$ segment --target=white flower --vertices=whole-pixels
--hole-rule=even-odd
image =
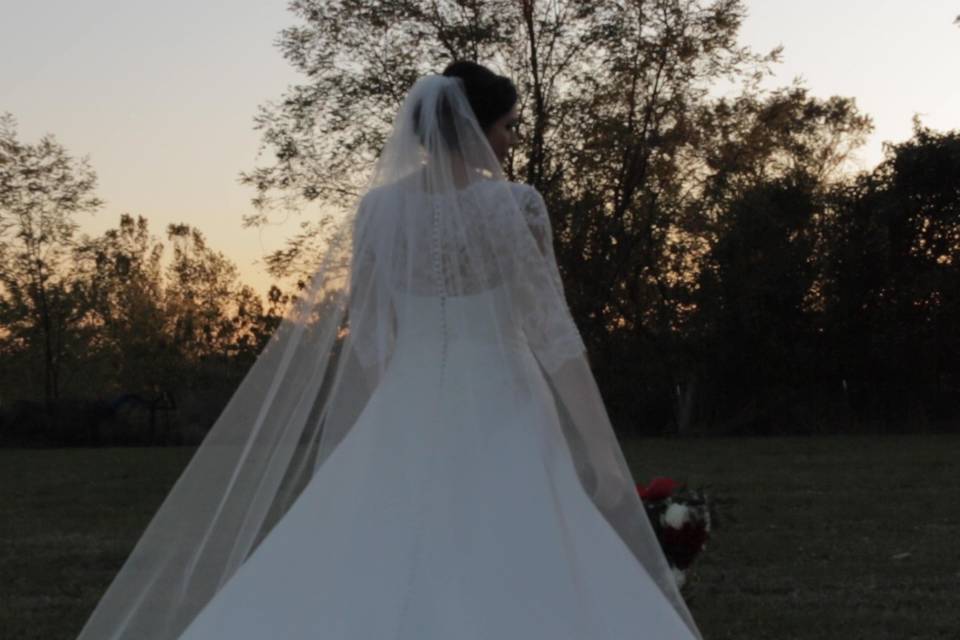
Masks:
[[[673,574],[675,580],[678,588],[682,588],[685,582],[685,572],[675,567],[671,567]]]
[[[688,507],[682,504],[672,503],[661,516],[661,523],[668,527],[676,529],[681,529],[690,518],[690,511]]]

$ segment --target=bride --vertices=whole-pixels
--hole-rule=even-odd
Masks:
[[[456,62],[439,75],[422,76],[409,90],[359,205],[327,237],[327,250],[315,274],[192,458],[81,632],[79,640],[308,640],[596,640],[700,638],[644,512],[591,373],[581,338],[565,304],[545,202],[534,188],[505,180],[500,164],[515,138],[516,91],[511,81],[471,62]]]

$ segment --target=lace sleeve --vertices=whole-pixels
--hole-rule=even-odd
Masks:
[[[378,286],[375,248],[370,240],[369,204],[364,199],[360,204],[354,223],[353,233],[348,317],[351,347],[362,366],[366,369],[380,368],[384,365],[395,339],[394,315],[392,302],[386,295],[386,287]]]
[[[543,367],[549,371],[556,371],[568,359],[581,355],[585,350],[582,339],[569,311],[553,247],[552,228],[544,199],[534,187],[528,187],[521,202],[528,225],[541,254],[529,270],[533,285],[529,294],[532,300],[523,322],[523,329],[531,348]]]

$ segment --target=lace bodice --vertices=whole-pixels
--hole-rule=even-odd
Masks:
[[[366,295],[375,299],[364,307],[362,315],[351,312],[351,331],[356,331],[354,346],[366,364],[380,363],[391,347],[398,325],[411,314],[397,314],[398,308],[420,298],[439,297],[437,338],[443,342],[472,330],[480,331],[484,320],[475,316],[488,314],[487,323],[501,326],[509,334],[511,322],[525,338],[545,368],[553,369],[585,349],[567,308],[553,249],[550,221],[543,198],[532,186],[515,183],[478,181],[463,189],[445,194],[432,194],[406,186],[393,186],[370,191],[358,217],[353,275],[358,289],[371,288]],[[485,311],[475,311],[465,325],[464,316],[451,317],[446,303],[449,299],[475,296],[497,289],[508,294],[489,297]],[[390,309],[390,347],[384,341],[384,313]]]

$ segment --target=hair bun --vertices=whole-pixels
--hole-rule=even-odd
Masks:
[[[516,102],[518,95],[513,81],[506,77],[495,73],[486,67],[470,60],[457,60],[447,65],[442,75],[458,77],[462,80],[468,100],[480,125],[484,130],[509,112]]]

